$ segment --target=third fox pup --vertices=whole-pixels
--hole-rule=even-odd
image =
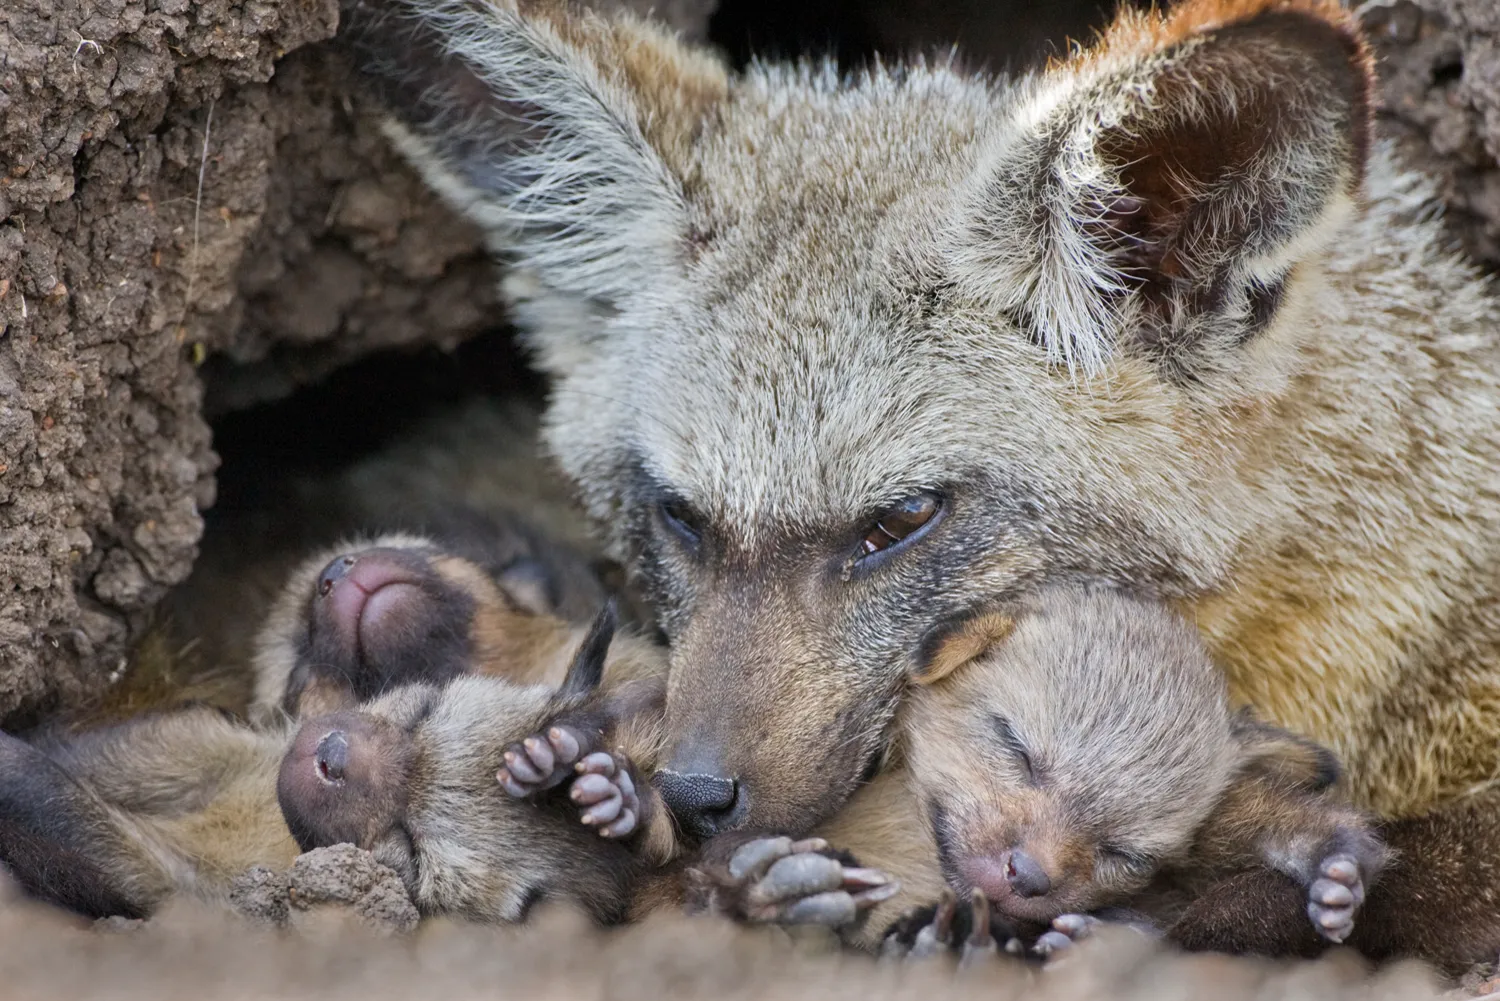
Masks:
[[[1371,60],[1350,16],[1331,0],[1186,0],[1167,15],[1124,13],[1095,44],[1023,80],[984,80],[940,62],[889,64],[843,79],[829,66],[756,65],[740,75],[641,21],[523,0],[368,0],[348,5],[348,36],[391,110],[390,134],[434,186],[485,228],[513,265],[505,287],[538,362],[555,379],[546,439],[652,601],[672,648],[662,793],[694,834],[750,827],[806,831],[832,812],[879,762],[905,685],[954,626],[986,607],[1060,583],[1102,581],[1174,603],[1199,625],[1236,698],[1338,752],[1357,804],[1394,817],[1500,805],[1500,400],[1496,303],[1470,266],[1442,250],[1431,186],[1370,137]]]

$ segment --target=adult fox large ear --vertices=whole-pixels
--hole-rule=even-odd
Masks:
[[[1367,154],[1372,80],[1371,60],[1351,18],[1334,0],[1185,0],[1167,15],[1124,12],[1093,48],[1079,51],[1035,80],[993,138],[975,180],[953,269],[965,286],[1020,322],[1057,362],[1092,370],[1116,349],[1140,350],[1177,375],[1228,361],[1274,319],[1296,267],[1319,247],[1358,193]]]
[[[607,315],[631,297],[673,279],[690,244],[690,223],[682,188],[692,144],[729,85],[722,65],[680,44],[663,29],[623,13],[609,18],[558,2],[507,0],[345,0],[343,35],[364,75],[393,116],[385,126],[396,144],[441,195],[485,229],[493,249],[520,265],[512,293],[541,331],[542,362],[577,345],[552,343],[555,335],[589,337],[592,317]]]

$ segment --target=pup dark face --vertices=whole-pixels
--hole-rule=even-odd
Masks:
[[[303,850],[348,841],[368,850],[401,876],[416,905],[426,914],[452,914],[486,922],[518,921],[541,898],[563,898],[581,905],[604,921],[622,917],[635,862],[627,847],[604,840],[578,822],[568,803],[518,801],[506,794],[496,781],[506,746],[534,732],[563,706],[551,688],[517,685],[494,678],[466,676],[441,689],[420,684],[394,690],[355,712],[342,712],[304,722],[283,764],[277,789],[284,816]]]
[[[387,717],[347,711],[312,719],[302,726],[283,761],[278,779],[278,799],[293,836],[303,850],[346,842],[368,848],[404,824],[415,746],[410,733]]]
[[[1017,918],[1040,921],[1121,901],[1144,888],[1164,864],[1183,856],[1228,782],[1237,755],[1223,683],[1189,625],[1154,605],[1117,595],[1055,592],[1018,616],[1013,632],[988,652],[943,680],[914,693],[906,722],[913,776],[928,807],[946,878],[958,890],[982,889],[1000,911]]]
[[[268,689],[284,680],[284,692],[258,691],[258,704],[279,704],[289,713],[303,716],[352,707],[402,683],[421,682],[441,685],[473,669],[519,675],[539,661],[562,633],[554,616],[554,581],[550,568],[531,557],[491,558],[484,547],[408,536],[384,536],[371,545],[320,556],[308,561],[296,574],[262,632],[257,653],[260,679]]]
[[[319,574],[309,606],[308,661],[347,668],[340,673],[352,680],[353,695],[362,702],[384,690],[397,672],[440,685],[462,671],[471,654],[472,641],[469,627],[485,588],[467,567],[455,559],[443,557],[430,550],[374,548],[335,557]]]

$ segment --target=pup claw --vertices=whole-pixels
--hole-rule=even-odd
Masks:
[[[828,843],[819,837],[794,841],[785,837],[756,838],[738,847],[729,858],[728,876],[743,887],[741,914],[750,921],[790,924],[814,924],[839,928],[858,920],[863,913],[899,891],[899,884],[880,870],[848,865],[827,853]]]
[[[749,842],[737,849],[732,855],[728,865],[728,870],[731,877],[736,880],[760,878],[774,862],[791,854],[794,845],[790,838],[783,837],[757,839]]]
[[[509,781],[502,779],[501,784],[507,793],[518,798],[525,798],[556,787],[568,779],[572,773],[574,763],[586,749],[586,740],[583,734],[566,725],[558,724],[547,729],[546,734],[534,734],[506,748],[503,754],[504,764],[503,772],[507,774]]]
[[[909,954],[911,959],[925,959],[947,952],[952,946],[952,929],[957,905],[956,898],[951,890],[944,888],[931,922],[922,928],[917,934]]]
[[[549,742],[536,736],[523,739],[522,745],[531,761],[539,773],[547,774],[552,772],[556,759]]]
[[[1068,950],[1078,942],[1088,937],[1099,923],[1098,919],[1087,915],[1072,913],[1061,915],[1054,919],[1049,930],[1038,938],[1032,950],[1035,954],[1045,957],[1053,957]]]
[[[577,738],[568,729],[561,727],[553,727],[548,730],[547,736],[548,742],[559,759],[565,761],[577,760],[581,749]]]
[[[781,910],[778,919],[783,924],[812,924],[835,928],[849,924],[857,917],[857,907],[855,901],[848,893],[841,891],[831,891],[801,898]]]
[[[624,838],[635,831],[637,823],[637,811],[627,808],[622,811],[618,819],[600,829],[600,835],[609,838]]]
[[[569,793],[570,799],[584,809],[579,818],[581,824],[597,828],[601,838],[623,838],[637,828],[641,806],[627,761],[622,755],[601,751],[588,754],[574,767],[579,776],[574,779]]]
[[[774,862],[763,877],[750,890],[747,897],[752,906],[783,901],[843,889],[844,867],[835,859],[820,854],[806,853],[786,856]]]

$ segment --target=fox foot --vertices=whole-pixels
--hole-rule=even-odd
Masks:
[[[578,777],[574,779],[569,795],[571,800],[581,808],[580,822],[587,826],[597,827],[600,836],[606,838],[624,838],[636,830],[642,815],[641,802],[628,760],[623,754],[600,751],[586,755],[575,767]]]
[[[1334,943],[1342,943],[1353,930],[1355,913],[1364,900],[1365,892],[1362,868],[1357,858],[1350,854],[1340,853],[1326,857],[1321,863],[1316,877],[1308,889],[1308,915],[1320,935]]]
[[[507,793],[516,798],[527,798],[559,786],[577,774],[576,765],[593,752],[602,735],[599,731],[564,722],[556,722],[543,731],[512,744],[503,752],[504,765],[497,773],[497,780]]]
[[[689,872],[691,909],[716,912],[748,922],[793,925],[817,925],[838,929],[857,924],[873,906],[899,892],[899,883],[882,871],[859,866],[850,854],[833,850],[819,837],[795,841],[787,837],[758,837],[738,845],[723,866],[704,861]]]
[[[882,942],[881,958],[890,961],[923,960],[958,952],[960,967],[992,960],[1002,952],[1014,956],[1023,956],[1026,952],[1022,940],[1008,924],[997,921],[987,897],[981,890],[975,889],[966,904],[961,905],[953,892],[945,888],[937,904],[915,909],[902,916],[886,932]]]

